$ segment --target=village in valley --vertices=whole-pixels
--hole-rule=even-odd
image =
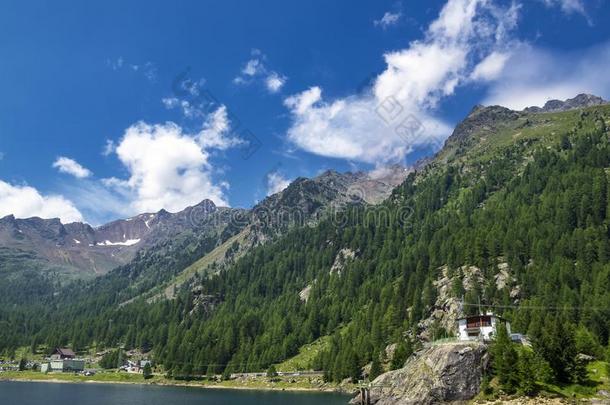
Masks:
[[[92,377],[100,373],[120,373],[132,375],[141,375],[145,378],[152,377],[152,363],[148,356],[136,350],[127,351],[116,358],[116,362],[110,365],[102,359],[106,356],[112,355],[114,351],[109,349],[92,353],[81,353],[77,355],[72,349],[64,347],[56,347],[48,354],[46,350],[31,352],[27,357],[23,354],[12,359],[0,359],[0,379],[3,372],[20,372],[37,373],[45,375],[50,374],[69,374],[87,377]]]

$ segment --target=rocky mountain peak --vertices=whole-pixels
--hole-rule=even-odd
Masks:
[[[14,216],[14,215],[11,214],[4,217],[0,218],[0,223],[14,223],[16,220]]]
[[[447,139],[446,144],[457,143],[462,142],[467,139],[473,134],[482,131],[492,131],[500,124],[509,121],[515,120],[522,116],[523,112],[518,112],[502,106],[497,105],[491,106],[484,106],[478,105],[473,108],[468,116],[456,126],[451,136]]]
[[[573,98],[567,99],[564,101],[554,99],[547,101],[543,107],[534,106],[525,108],[524,111],[532,113],[551,112],[558,112],[606,104],[609,102],[600,97],[582,92]]]
[[[194,206],[194,207],[205,208],[211,211],[213,211],[216,207],[215,203],[212,200],[208,199],[204,199],[199,203]]]

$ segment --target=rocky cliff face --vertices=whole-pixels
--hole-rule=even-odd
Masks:
[[[470,400],[478,393],[484,372],[488,365],[488,354],[486,345],[478,343],[455,343],[435,346],[420,351],[407,360],[404,368],[389,372],[381,375],[373,381],[373,387],[371,391],[371,403],[379,405],[426,405]],[[359,403],[356,397],[351,403]]]

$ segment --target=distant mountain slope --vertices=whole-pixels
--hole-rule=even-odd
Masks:
[[[216,207],[209,199],[174,214],[163,210],[156,213],[144,213],[131,218],[117,220],[96,228],[84,223],[63,224],[57,219],[43,219],[39,218],[17,219],[10,215],[0,219],[0,248],[4,249],[4,257],[20,258],[11,267],[14,277],[20,268],[58,275],[60,280],[97,277],[125,265],[137,270],[130,276],[139,278],[137,292],[156,287],[160,289],[182,284],[208,268],[239,256],[253,247],[283,233],[291,227],[314,221],[332,210],[340,209],[350,203],[376,203],[386,198],[394,187],[404,180],[409,170],[399,166],[393,166],[373,173],[339,173],[331,170],[311,179],[299,178],[282,191],[266,198],[250,210]],[[193,263],[184,276],[165,284]],[[204,257],[208,253],[212,254],[210,258]],[[239,238],[229,239],[238,234]]]
[[[149,213],[122,220],[118,220],[96,228],[87,224],[79,223],[62,224],[58,219],[43,219],[39,218],[17,219],[11,215],[0,219],[0,247],[28,252],[34,255],[38,261],[47,262],[47,267],[71,274],[76,277],[89,277],[107,273],[108,271],[132,260],[139,250],[149,248],[162,241],[188,231],[208,232],[226,224],[216,221],[228,208],[217,208],[210,200],[204,200],[199,204],[174,214],[162,210],[156,213]]]
[[[143,294],[150,301],[160,298],[173,298],[176,291],[189,284],[198,276],[207,276],[227,268],[239,258],[255,247],[279,237],[291,229],[306,225],[313,226],[322,219],[339,213],[352,204],[361,205],[376,204],[386,199],[395,187],[403,181],[411,170],[399,165],[395,165],[371,172],[341,173],[331,170],[325,172],[314,178],[298,178],[282,191],[267,197],[250,210],[245,210],[231,219],[214,249],[207,252],[187,267],[177,269],[175,274],[168,272],[169,277],[164,277],[162,281]]]

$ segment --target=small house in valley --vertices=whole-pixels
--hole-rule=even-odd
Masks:
[[[506,327],[509,337],[511,333],[510,323],[503,318],[492,313],[488,313],[484,315],[476,315],[463,317],[458,319],[458,339],[462,341],[476,340],[489,341],[493,339],[498,327]]]
[[[41,372],[45,373],[48,372],[82,372],[85,367],[85,360],[77,359],[75,354],[72,350],[64,348],[56,348],[51,354],[47,362],[41,365]]]
[[[70,349],[66,348],[55,348],[50,357],[52,361],[53,360],[73,359],[76,357],[74,352]]]

